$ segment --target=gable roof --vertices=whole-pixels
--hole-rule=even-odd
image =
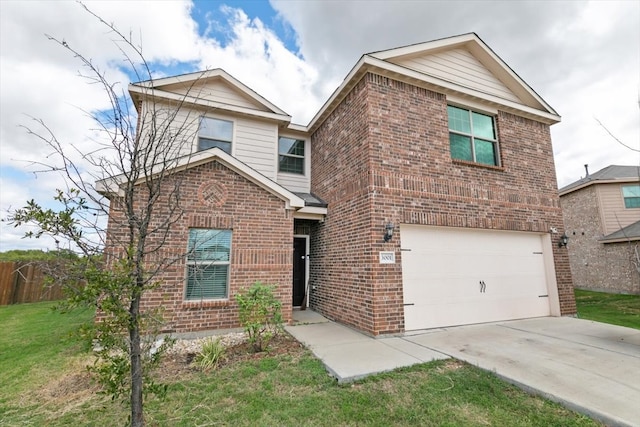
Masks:
[[[442,93],[454,98],[471,101],[478,100],[494,107],[549,124],[560,122],[559,114],[547,103],[474,33],[460,35],[423,43],[371,53],[363,55],[344,80],[307,126],[312,133],[368,71]],[[473,68],[485,78],[490,77],[495,90],[489,90],[462,75],[454,75],[464,67]],[[455,68],[453,60],[446,64],[435,65],[434,56],[457,50],[459,55],[465,56],[467,61],[473,63]]]
[[[261,174],[255,170],[219,148],[215,147],[207,150],[203,150],[192,154],[181,157],[174,162],[170,169],[170,173],[175,173],[195,167],[216,160],[238,174],[272,194],[286,202],[287,208],[293,208],[297,209],[305,207],[305,202],[302,198]],[[114,177],[101,180],[96,182],[96,191],[106,196],[115,195],[123,196],[121,186],[125,182],[126,178],[124,173]],[[151,168],[151,175],[165,171],[165,165],[156,165]]]
[[[291,120],[291,116],[244,84],[220,68],[163,78],[131,83],[128,88],[131,97],[136,107],[139,108],[139,101],[146,98],[157,98],[197,105],[224,110],[235,113],[272,119],[288,124]],[[246,101],[239,103],[219,101],[200,96],[201,91],[193,89],[213,82],[222,83]]]
[[[640,221],[637,221],[615,232],[601,238],[598,242],[605,243],[609,243],[624,242],[631,241],[640,240]]]
[[[640,182],[640,166],[616,165],[610,165],[596,172],[578,180],[559,189],[559,195],[562,196],[577,190],[596,184],[616,183],[635,182]]]

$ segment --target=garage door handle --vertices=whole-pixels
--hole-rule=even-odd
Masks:
[[[414,303],[405,303],[407,304],[403,304],[403,306],[413,306],[416,304]]]
[[[480,291],[481,293],[485,293],[486,291],[486,283],[483,281],[481,281],[479,282],[480,286]]]

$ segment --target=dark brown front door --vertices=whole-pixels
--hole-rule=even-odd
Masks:
[[[305,298],[306,266],[306,238],[300,238],[294,237],[294,244],[293,267],[293,306],[298,307],[302,306]]]

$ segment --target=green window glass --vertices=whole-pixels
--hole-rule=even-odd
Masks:
[[[494,118],[490,116],[461,108],[453,106],[448,106],[448,119],[450,135],[450,146],[451,158],[490,165],[499,165],[499,161],[497,153],[497,137],[495,127]]]
[[[279,150],[279,171],[282,172],[298,174],[304,175],[305,151],[305,141],[284,137],[280,137],[278,142]]]
[[[622,187],[622,191],[624,200],[625,208],[640,208],[640,185],[626,185]]]
[[[189,234],[187,258],[187,281],[185,293],[185,300],[215,299],[228,299],[228,276],[230,260],[231,230],[201,229],[190,229]]]
[[[200,121],[198,136],[198,150],[204,150],[217,147],[229,154],[231,154],[231,148],[233,136],[233,122],[229,121],[205,117],[202,117]]]

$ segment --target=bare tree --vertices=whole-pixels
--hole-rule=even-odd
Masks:
[[[164,249],[173,225],[182,216],[180,174],[173,173],[178,165],[183,166],[190,161],[198,118],[186,104],[188,99],[199,98],[193,82],[186,96],[168,103],[156,100],[151,69],[140,47],[116,28],[83,5],[86,11],[108,29],[120,51],[127,67],[142,83],[135,86],[144,92],[136,106],[119,84],[110,82],[97,65],[64,40],[51,36],[47,37],[69,52],[81,62],[84,71],[79,74],[90,83],[102,86],[110,104],[110,111],[88,112],[97,124],[100,137],[93,150],[58,140],[53,131],[42,120],[34,119],[37,128],[26,127],[27,131],[51,148],[58,163],[38,163],[42,172],[59,172],[65,177],[66,188],[58,190],[54,198],[61,206],[60,210],[49,209],[32,200],[24,207],[11,212],[7,219],[16,226],[30,224],[37,228],[26,233],[30,237],[53,236],[60,247],[64,245],[80,253],[80,261],[53,279],[68,284],[77,283],[76,278],[86,281],[85,287],[71,287],[70,303],[92,303],[98,310],[98,319],[89,336],[97,345],[100,362],[93,368],[107,391],[115,397],[128,396],[131,426],[144,425],[143,396],[147,390],[161,395],[167,388],[153,381],[150,371],[169,341],[154,349],[155,337],[162,324],[162,312],[141,309],[142,295],[158,286],[159,275],[186,254],[171,253]],[[110,223],[109,232],[105,228],[107,216]]]

